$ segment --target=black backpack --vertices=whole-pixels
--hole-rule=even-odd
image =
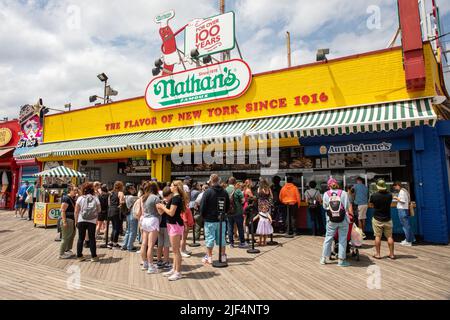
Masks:
[[[329,204],[327,212],[328,217],[329,217],[331,222],[338,223],[340,223],[344,221],[346,215],[346,211],[344,205],[343,205],[341,200],[342,190],[338,190],[337,192],[331,191],[328,191],[329,199]]]
[[[231,193],[230,195],[229,193],[230,204],[228,212],[228,215],[232,215],[231,216],[236,214],[236,207],[234,199],[234,197],[236,189],[234,189]]]
[[[314,197],[308,198],[308,207],[312,209],[313,209],[317,208],[319,204],[316,198],[317,198],[318,190],[315,190],[315,192],[313,196]]]

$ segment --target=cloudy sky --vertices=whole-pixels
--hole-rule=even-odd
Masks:
[[[102,95],[102,85],[95,75],[104,71],[110,78],[110,83],[119,93],[118,100],[144,95],[145,88],[150,79],[154,61],[160,54],[161,42],[158,33],[158,27],[153,20],[155,15],[170,9],[176,10],[176,17],[170,22],[175,30],[192,19],[214,15],[218,12],[218,0],[132,0],[0,0],[0,117],[17,117],[19,106],[37,101],[40,96],[48,107],[63,109],[65,104],[70,102],[75,109],[90,105],[88,97],[95,94]],[[293,65],[314,62],[317,48],[331,48],[330,58],[385,48],[397,29],[398,23],[396,0],[226,0],[226,10],[236,12],[236,36],[244,58],[250,65],[254,73],[286,67],[285,33],[290,30],[292,41]],[[450,0],[437,0],[441,11],[443,32],[450,32]],[[450,50],[450,35],[443,39]],[[178,46],[182,48],[182,39],[178,39]],[[448,81],[450,89],[450,73],[446,73]]]

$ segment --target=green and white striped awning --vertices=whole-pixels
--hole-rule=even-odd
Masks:
[[[426,125],[434,126],[438,116],[434,112],[430,99],[423,99],[392,103],[366,106],[293,115],[281,117],[262,119],[250,130],[246,134],[251,137],[260,139],[281,138],[315,136],[330,136],[366,132],[375,132],[405,129],[413,126]]]
[[[85,155],[89,154],[112,153],[123,151],[128,148],[128,144],[144,134],[142,132],[137,134],[130,134],[97,138],[78,140],[43,144],[24,154],[18,157],[18,159],[42,158],[52,156],[62,156]]]
[[[142,150],[158,148],[171,147],[178,145],[202,144],[219,143],[223,143],[241,140],[245,135],[245,134],[255,123],[255,121],[240,121],[210,125],[189,127],[180,128],[169,130],[149,132],[141,137],[135,142],[131,143],[130,146],[133,150]]]
[[[73,177],[78,178],[82,178],[86,177],[86,174],[77,171],[63,166],[59,166],[36,174],[34,174],[34,176],[39,177],[60,177],[58,178],[66,177],[71,178]]]
[[[375,132],[405,129],[413,126],[426,125],[434,126],[437,120],[437,116],[432,107],[431,99],[421,99],[393,103],[353,107],[285,116],[232,122],[145,132],[79,140],[43,144],[21,155],[17,159],[43,158],[53,156],[59,157],[90,154],[115,153],[128,149],[135,150],[144,150],[171,147],[178,145],[222,143],[238,141],[247,136],[261,139],[318,136],[330,136],[366,132]]]

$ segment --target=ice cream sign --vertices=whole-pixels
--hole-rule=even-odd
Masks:
[[[237,59],[227,61],[177,73],[171,75],[154,78],[149,84],[146,90],[146,103],[151,109],[160,110],[204,103],[212,101],[217,101],[236,98],[244,94],[250,86],[252,75],[249,67],[244,61]]]
[[[190,22],[185,29],[185,48],[184,53],[189,54],[193,49],[197,49],[200,57],[234,49],[235,43],[235,17],[234,12],[230,12],[205,19],[197,19]]]

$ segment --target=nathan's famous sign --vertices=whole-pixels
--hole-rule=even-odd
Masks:
[[[173,10],[157,16],[154,21],[160,25],[159,33],[163,42],[162,49],[162,58],[157,60],[153,74],[157,75],[162,70],[162,76],[152,79],[145,92],[145,97],[148,107],[155,110],[161,110],[236,98],[244,94],[250,86],[252,76],[250,68],[244,61],[237,59],[219,62],[211,57],[212,54],[233,49],[235,41],[234,13],[229,13],[206,19],[197,19],[175,32],[169,27],[169,22],[175,15]],[[186,57],[182,58],[176,45],[176,36],[185,29],[185,52]],[[184,68],[188,65],[195,64],[196,68],[173,73],[174,66],[182,63]],[[205,44],[214,41],[214,45],[210,46]],[[199,58],[206,55],[203,59]],[[208,42],[210,37],[212,41]]]
[[[224,62],[205,66],[195,69],[181,72],[168,76],[154,78],[147,87],[146,96],[146,102],[150,108],[158,110],[215,101],[235,98],[240,96],[246,92],[251,82],[252,76],[249,66],[243,60],[231,60]]]

